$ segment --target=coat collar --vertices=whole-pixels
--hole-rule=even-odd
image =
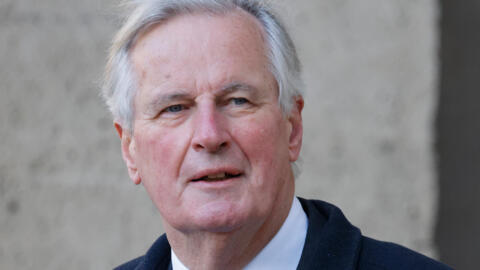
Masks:
[[[359,229],[350,224],[343,214],[340,209],[328,203],[322,201],[308,200],[299,198],[303,208],[309,218],[309,222],[306,241],[300,261],[297,269],[301,270],[312,269],[323,269],[334,270],[355,269],[358,261],[361,248],[361,234]]]
[[[142,262],[134,270],[147,270],[159,269],[172,270],[171,261],[171,248],[169,244],[167,239],[166,234],[164,234],[158,238],[152,246],[147,252]]]

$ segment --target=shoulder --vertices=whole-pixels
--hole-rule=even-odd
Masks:
[[[299,266],[299,269],[316,269],[320,267],[327,269],[342,269],[395,270],[406,269],[435,270],[452,269],[445,265],[409,249],[393,243],[379,241],[363,236],[360,230],[349,222],[338,207],[326,202],[314,200],[307,200],[299,198],[303,208],[309,219],[309,225],[307,233],[307,237]]]
[[[359,269],[390,269],[394,270],[399,269],[443,270],[448,270],[453,268],[451,268],[441,263],[414,251],[399,245],[393,243],[380,241],[366,237],[362,237],[362,246],[359,258]]]
[[[115,270],[132,270],[155,269],[170,269],[171,259],[171,250],[167,238],[165,234],[161,235],[149,249],[145,255],[132,260],[125,263],[113,269]]]

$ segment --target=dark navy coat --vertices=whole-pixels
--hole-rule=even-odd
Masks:
[[[336,270],[376,270],[434,270],[453,269],[447,266],[411,250],[396,244],[378,241],[361,235],[360,230],[349,223],[339,208],[326,202],[299,198],[303,208],[308,217],[308,228],[306,240],[298,267],[299,270],[315,269]],[[151,269],[165,270],[172,269],[170,257],[171,253],[170,246],[164,233],[144,255],[120,266],[115,270],[144,270]]]

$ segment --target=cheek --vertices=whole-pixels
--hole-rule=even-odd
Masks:
[[[237,127],[234,131],[237,143],[239,143],[241,148],[251,164],[255,174],[261,174],[263,179],[273,172],[280,172],[289,162],[288,149],[287,126],[284,119],[280,117],[258,117],[249,119],[241,125],[237,125]]]
[[[172,184],[178,176],[178,174],[184,151],[186,139],[173,130],[153,129],[138,131],[140,135],[136,137],[137,153],[137,158],[139,162],[139,172],[143,183],[149,192],[153,192],[157,193],[162,191],[171,192],[175,185]],[[164,187],[170,187],[169,191]]]

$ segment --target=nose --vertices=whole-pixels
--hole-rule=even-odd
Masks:
[[[228,132],[226,126],[225,120],[219,112],[218,113],[213,106],[208,108],[199,108],[195,117],[194,130],[192,141],[192,146],[194,150],[198,152],[202,151],[206,151],[210,153],[217,153],[226,148],[230,145],[230,137]]]

